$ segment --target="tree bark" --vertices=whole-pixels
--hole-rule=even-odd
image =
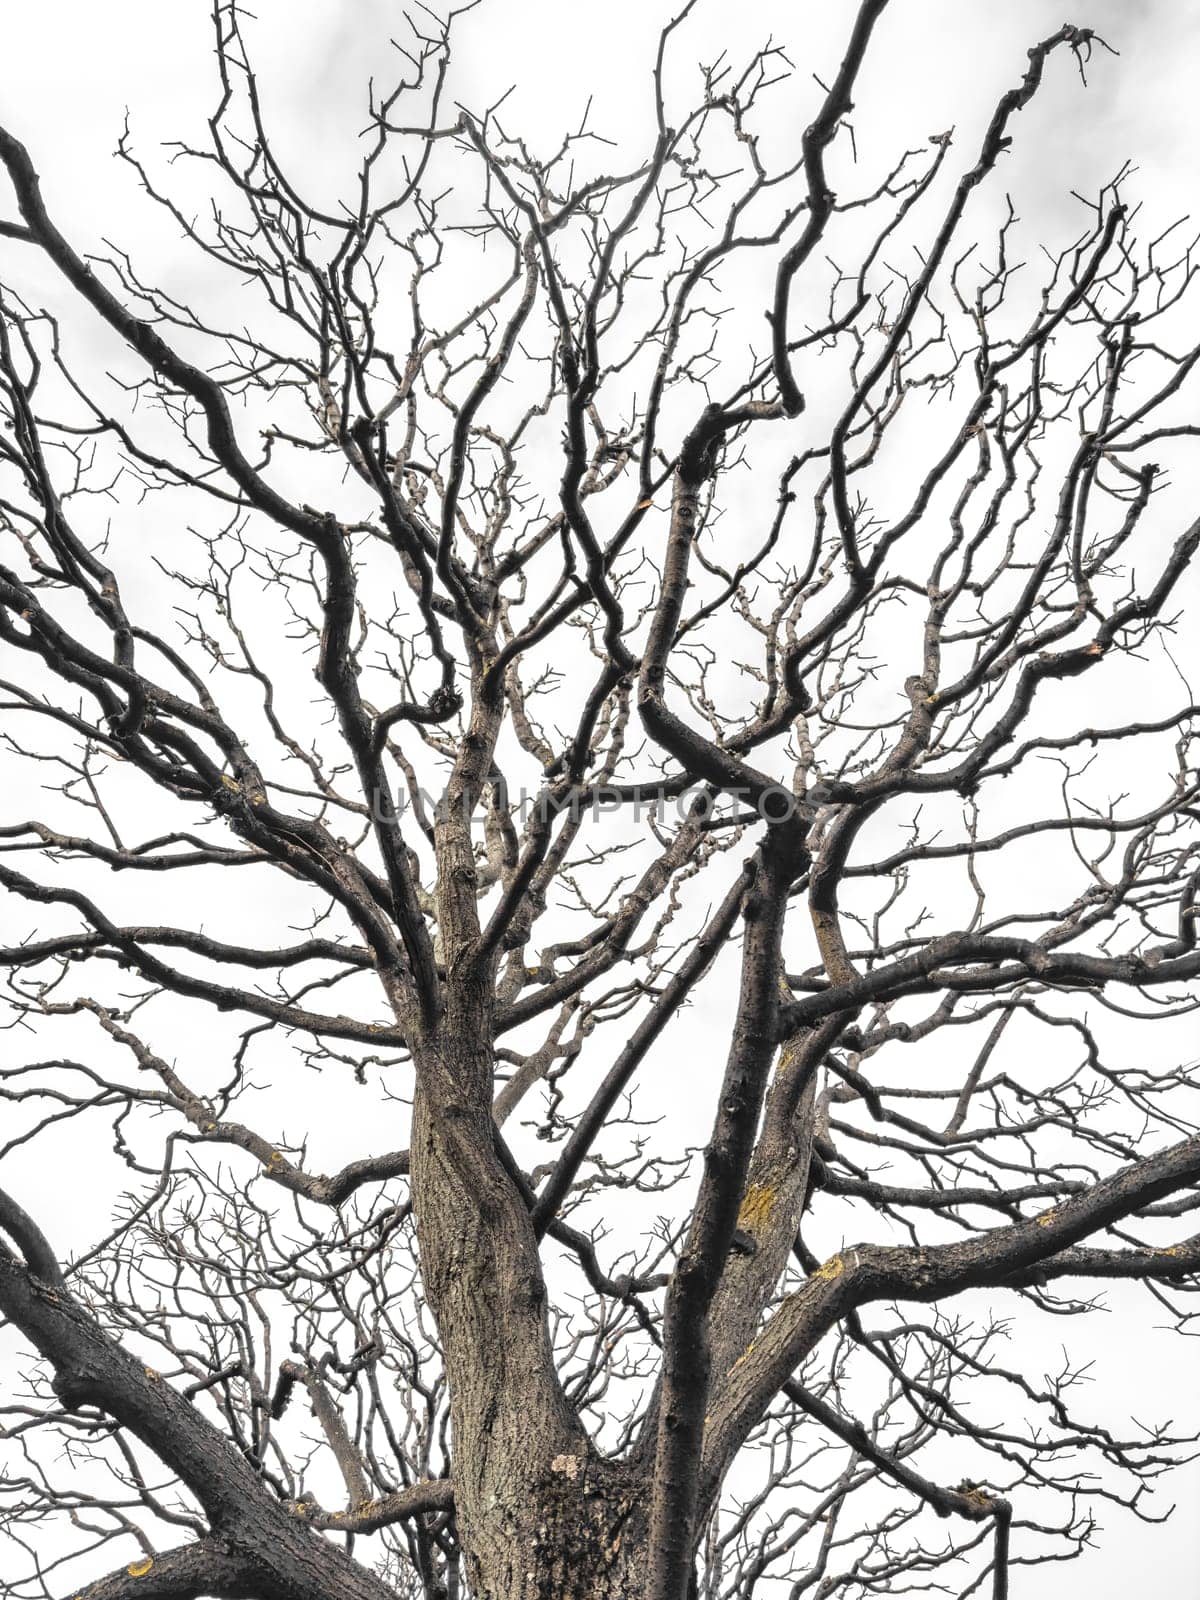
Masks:
[[[629,1600],[644,1593],[647,1565],[647,1505],[643,1482],[633,1470],[588,1456],[558,1456],[538,1473],[524,1471],[521,1498],[513,1497],[473,1528],[465,1562],[472,1600]]]
[[[436,1062],[428,1066],[415,1102],[412,1173],[426,1292],[442,1333],[451,1398],[456,1518],[472,1600],[602,1600],[637,1594],[646,1551],[645,1483],[632,1467],[602,1460],[593,1452],[559,1385],[552,1356],[546,1297],[532,1221],[493,1144],[482,1114],[457,1099],[438,1096],[436,1086],[464,1085],[478,1069],[484,1053],[479,1041],[444,1037]]]

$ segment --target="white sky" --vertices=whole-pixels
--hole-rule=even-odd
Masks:
[[[213,100],[208,0],[46,0],[40,7],[5,5],[1,120],[29,145],[53,213],[80,247],[98,248],[105,237],[134,249],[148,273],[185,298],[196,262],[178,256],[151,209],[137,206],[131,173],[111,157],[126,106],[138,146],[148,154],[159,139],[198,137]],[[1140,171],[1126,198],[1142,200],[1153,232],[1192,204],[1200,145],[1200,8],[1173,0],[1093,0],[1069,20],[1098,29],[1122,54],[1096,53],[1085,91],[1066,53],[1055,58],[1040,98],[1014,124],[1015,143],[991,203],[1009,187],[1029,228],[1069,234],[1075,226],[1069,190],[1092,191],[1131,157]],[[649,68],[658,29],[671,12],[663,0],[609,0],[597,6],[550,0],[489,0],[460,26],[457,96],[478,109],[515,83],[506,121],[549,145],[595,96],[591,126],[636,145],[650,125]],[[892,0],[860,82],[855,119],[860,150],[922,145],[931,134],[954,125],[964,160],[999,93],[1021,77],[1027,46],[1063,22],[1061,0]],[[385,83],[392,72],[386,38],[399,27],[398,7],[384,0],[258,0],[248,35],[261,74],[267,111],[294,171],[328,182],[352,170],[364,81],[373,72]],[[1165,1528],[1149,1528],[1105,1512],[1109,1530],[1096,1553],[1067,1568],[1014,1576],[1017,1600],[1055,1594],[1071,1600],[1118,1600],[1154,1572],[1156,1590],[1181,1595],[1200,1593],[1200,1530],[1193,1512],[1200,1472],[1181,1473],[1173,1485],[1186,1508]],[[802,0],[706,1],[678,42],[676,72],[727,47],[741,52],[769,33],[786,47],[798,69],[796,117],[808,120],[814,103],[808,73],[830,76],[854,7],[846,0],[818,6]],[[1096,1347],[1099,1381],[1128,1384],[1134,1407],[1161,1417],[1174,1406],[1196,1418],[1200,1404],[1186,1349],[1146,1330],[1135,1350],[1121,1344],[1140,1324],[1131,1317]]]

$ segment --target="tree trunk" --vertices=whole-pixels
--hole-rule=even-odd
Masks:
[[[421,1059],[413,1122],[412,1178],[424,1287],[439,1326],[450,1393],[456,1517],[471,1600],[616,1600],[642,1592],[647,1522],[643,1482],[632,1467],[597,1458],[562,1391],[554,1361],[540,1259],[528,1207],[497,1152],[488,1096],[494,1063],[485,1039],[458,1026],[452,1012],[434,1050]]]
[[[467,1581],[472,1600],[632,1600],[643,1593],[647,1558],[647,1509],[643,1486],[630,1470],[585,1456],[554,1457],[540,1482],[526,1485],[524,1493],[494,1507],[472,1526],[465,1543]]]

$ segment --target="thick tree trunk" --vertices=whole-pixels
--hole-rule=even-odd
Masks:
[[[642,1595],[645,1586],[647,1511],[643,1486],[627,1470],[580,1456],[554,1458],[540,1482],[527,1484],[525,1499],[494,1508],[471,1529],[466,1564],[471,1600],[634,1600]]]
[[[456,1517],[471,1600],[611,1600],[641,1593],[646,1534],[644,1488],[634,1469],[596,1458],[560,1387],[553,1357],[541,1265],[528,1207],[495,1149],[489,1098],[480,1110],[478,1085],[491,1083],[492,1059],[484,1039],[456,1030],[452,1016],[435,1053],[421,1062],[413,1125],[412,1180],[425,1290],[439,1326],[450,1392]]]
[[[563,1396],[555,1372],[536,1244],[526,1208],[511,1206],[512,1183],[465,1108],[434,1112],[427,1095],[420,1093],[414,1111],[413,1172],[425,1287],[439,1324],[450,1386],[456,1516],[471,1600],[613,1600],[642,1593],[647,1525],[643,1486],[633,1469],[597,1459]],[[465,1140],[473,1151],[465,1163],[459,1145]]]
[[[643,1593],[648,1520],[643,1479],[633,1468],[598,1458],[562,1389],[554,1356],[542,1265],[527,1192],[509,1169],[494,1120],[494,962],[477,960],[478,928],[473,855],[461,790],[468,778],[457,771],[438,825],[439,919],[447,974],[441,1015],[413,1050],[417,1073],[411,1148],[411,1181],[424,1291],[439,1328],[450,1400],[455,1511],[470,1600],[618,1600]],[[480,762],[491,748],[485,728],[475,740]]]

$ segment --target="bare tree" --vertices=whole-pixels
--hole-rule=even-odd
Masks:
[[[1106,1281],[1135,1280],[1184,1331],[1200,1265],[1195,1070],[1176,1047],[1198,973],[1196,709],[1169,648],[1200,525],[1176,526],[1165,457],[1194,438],[1186,386],[1200,357],[1183,298],[1196,268],[1174,229],[1137,243],[1124,174],[1080,210],[1080,236],[1031,255],[1011,206],[990,235],[966,216],[1046,76],[1087,63],[1099,40],[1067,25],[1034,46],[973,151],[942,134],[873,170],[847,119],[886,0],[861,0],[839,66],[801,131],[793,67],[772,44],[703,69],[686,112],[663,87],[687,4],[658,48],[654,148],[620,171],[588,128],[536,152],[492,109],[458,110],[449,87],[451,27],[410,21],[399,82],[372,97],[357,190],[325,206],[270,137],[235,3],[215,5],[219,96],[207,146],[172,152],[211,188],[197,208],[123,137],[119,153],[201,256],[192,303],[145,282],[131,253],[86,254],[57,228],[24,145],[0,131],[9,184],[0,311],[0,627],[9,778],[0,875],[10,909],[2,1161],[123,1163],[125,1197],[68,1260],[29,1189],[0,1191],[0,1307],[17,1342],[0,1501],[6,1592],[14,1596],[543,1599],[1008,1591],[1009,1564],[1075,1553],[1105,1498],[1132,1505],[1189,1444],[1183,1431],[1103,1424],[1073,1394],[1084,1352],[1044,1381],[1001,1352],[1002,1317],[1086,1312]],[[332,1126],[354,1157],[321,1171]]]

